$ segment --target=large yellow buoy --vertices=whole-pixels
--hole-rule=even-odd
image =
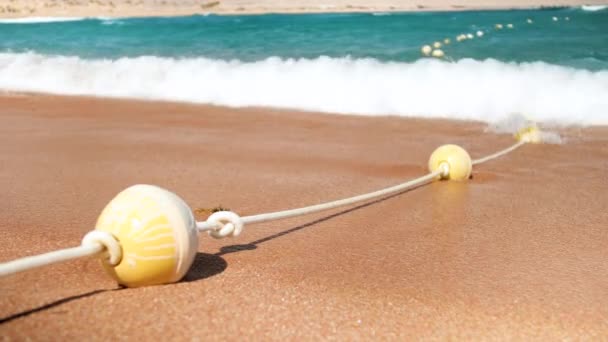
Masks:
[[[501,24],[497,24],[496,23],[495,28],[499,30],[503,29],[503,25]]]
[[[432,173],[438,170],[444,170],[440,175],[440,179],[447,179],[460,181],[469,179],[472,171],[472,162],[468,152],[458,145],[449,144],[438,147],[431,155],[428,164],[429,169]]]
[[[135,287],[177,282],[184,276],[192,264],[198,247],[198,238],[195,220],[191,210],[183,200],[176,195],[159,187],[148,185],[134,185],[119,193],[104,209],[98,219],[96,226],[96,230],[109,233],[120,243],[122,259],[113,265],[106,260],[102,261],[105,269],[120,284],[130,287]]]

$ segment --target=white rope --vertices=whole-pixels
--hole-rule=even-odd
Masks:
[[[515,144],[505,149],[490,155],[472,161],[472,166],[476,165],[481,164],[486,162],[500,157],[506,154],[511,152],[516,149],[524,145],[527,141],[523,139],[522,139]]]
[[[217,239],[229,236],[233,237],[239,235],[243,228],[243,224],[253,224],[277,220],[314,213],[348,205],[397,192],[428,182],[443,174],[449,174],[449,165],[445,162],[439,169],[424,176],[387,188],[373,192],[335,201],[294,209],[242,217],[235,213],[230,211],[225,211],[217,212],[210,216],[207,221],[197,222],[197,228],[200,232],[207,231],[209,235]],[[490,155],[472,161],[472,165],[478,165],[497,158],[509,153],[522,146],[528,141],[521,140],[507,148]],[[218,220],[219,216],[223,219]]]
[[[108,233],[97,231],[90,231],[83,239],[82,245],[77,247],[68,248],[38,255],[26,257],[8,262],[0,264],[0,277],[48,265],[91,256],[96,256],[108,251],[109,257],[109,262],[115,264],[119,263],[121,257],[120,253],[121,249],[118,243],[113,236]]]
[[[97,255],[104,251],[104,246],[100,244],[96,244],[92,245],[84,245],[76,247],[59,250],[43,254],[27,257],[4,263],[0,265],[0,276],[5,276],[11,274],[56,263],[63,262],[74,259]]]
[[[225,236],[235,236],[239,234],[242,229],[242,224],[252,224],[277,220],[314,213],[348,205],[408,189],[428,182],[436,178],[443,173],[447,172],[446,168],[450,166],[443,164],[441,168],[424,176],[387,188],[372,192],[348,198],[320,204],[294,209],[248,216],[240,218],[236,213],[225,211],[215,213],[203,222],[197,222],[197,227],[199,231],[208,231],[211,236],[217,238],[221,238]],[[229,213],[224,218],[224,222],[220,222],[212,216],[220,213]],[[238,231],[233,233],[229,230],[240,226]],[[218,234],[218,231],[223,233]]]

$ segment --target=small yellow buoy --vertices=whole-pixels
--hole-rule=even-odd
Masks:
[[[483,37],[484,34],[482,30],[481,32],[480,30],[476,32],[476,35],[479,37]]]
[[[532,24],[533,22],[533,20],[528,18],[527,21],[528,24]]]
[[[473,39],[474,37],[474,35],[470,33],[469,32],[466,36],[467,39]]]
[[[542,142],[542,138],[540,129],[535,125],[531,125],[529,126],[524,128],[520,130],[515,134],[515,138],[519,141],[524,141],[528,143],[533,143],[537,144]]]
[[[557,22],[559,20],[558,17],[553,16],[552,19],[553,21]]]
[[[425,45],[421,48],[421,52],[424,56],[428,56],[430,55],[432,51],[432,47],[429,45]]]
[[[441,49],[437,49],[432,51],[432,56],[438,58],[442,58],[446,55],[445,54]]]
[[[449,45],[451,42],[452,41],[448,38],[446,38],[445,40],[444,38],[444,43],[445,45]]]
[[[497,24],[496,23],[495,28],[499,30],[503,29],[503,25],[501,24]]]
[[[444,171],[440,176],[441,179],[459,180],[457,181],[466,180],[470,177],[472,170],[472,162],[470,157],[466,150],[459,146],[451,144],[438,147],[431,155],[428,165],[430,171],[434,172],[440,169]]]
[[[439,41],[435,42],[434,41],[433,47],[436,49],[442,48],[440,47],[442,46],[441,42],[437,42]]]
[[[120,284],[131,287],[154,285],[177,282],[184,276],[192,264],[198,247],[198,238],[195,220],[190,209],[184,201],[176,195],[159,187],[148,185],[134,185],[121,192],[105,207],[98,219],[96,226],[96,230],[110,233],[120,244],[123,258],[113,265],[106,260],[102,261],[105,269]]]
[[[461,34],[457,36],[456,39],[459,42],[466,40],[466,35],[462,34]]]
[[[508,25],[507,23],[507,28],[512,29],[514,28],[514,25],[510,23]]]

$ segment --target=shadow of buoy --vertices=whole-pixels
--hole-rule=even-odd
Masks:
[[[191,267],[184,277],[182,281],[186,282],[190,282],[208,278],[223,272],[227,267],[227,262],[221,257],[217,255],[198,252],[196,255],[193,263]]]

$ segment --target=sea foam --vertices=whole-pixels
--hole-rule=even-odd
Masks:
[[[6,18],[0,19],[0,24],[31,24],[44,23],[61,22],[76,21],[80,21],[88,18],[82,17],[24,17],[22,18]]]
[[[464,59],[453,63],[427,59],[412,63],[382,62],[372,59],[361,59],[321,57],[314,59],[290,59],[270,58],[256,62],[225,61],[202,58],[179,59],[152,57],[122,58],[111,60],[89,60],[76,57],[47,56],[34,53],[0,53],[0,88],[5,90],[180,101],[240,107],[247,106],[266,106],[325,112],[370,115],[391,115],[483,121],[493,123],[516,112],[532,120],[562,125],[608,125],[608,71],[589,71],[542,63],[505,63],[490,59],[483,61]]]
[[[581,6],[581,10],[593,12],[608,9],[608,5],[585,5]]]

